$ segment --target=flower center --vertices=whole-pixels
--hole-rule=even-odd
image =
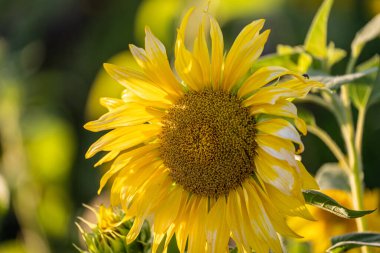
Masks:
[[[248,109],[241,106],[241,101],[236,97],[222,91],[206,90],[198,92],[189,92],[177,101],[169,110],[167,114],[163,119],[163,128],[160,136],[161,142],[160,154],[165,165],[169,170],[173,181],[183,186],[185,190],[194,194],[205,196],[218,196],[226,194],[241,185],[246,178],[253,175],[255,169],[253,160],[255,155],[255,149],[257,145],[255,141],[255,120],[249,113]]]

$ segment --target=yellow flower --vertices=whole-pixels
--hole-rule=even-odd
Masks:
[[[99,211],[100,212],[96,213],[98,221],[97,225],[101,231],[106,232],[111,232],[115,229],[114,228],[126,221],[122,217],[122,213],[116,209],[114,210],[111,208],[107,208],[102,205],[99,207]]]
[[[289,220],[289,226],[304,237],[302,240],[311,242],[313,252],[318,253],[325,252],[331,245],[331,237],[357,231],[356,223],[354,219],[345,219],[318,208],[310,206],[309,209],[311,213],[317,221],[308,221],[297,218],[293,218]],[[330,189],[328,190],[321,190],[326,194],[347,208],[352,208],[352,200],[350,194],[341,190]],[[366,191],[364,196],[365,208],[367,210],[371,210],[378,209],[380,205],[379,198],[380,190],[376,190],[374,191]],[[378,210],[373,213],[366,216],[368,225],[368,230],[380,232],[380,214]],[[353,249],[347,252],[361,252],[357,249]],[[380,252],[380,251],[373,251],[376,252]]]
[[[110,75],[126,88],[121,99],[103,98],[100,102],[110,111],[97,120],[86,124],[85,128],[92,131],[111,130],[89,148],[85,157],[89,158],[101,151],[108,152],[96,165],[113,160],[113,164],[100,181],[100,191],[111,177],[115,176],[111,191],[111,205],[121,205],[129,218],[134,218],[134,224],[127,237],[127,242],[132,242],[137,236],[144,221],[149,220],[154,235],[152,252],[156,252],[158,245],[162,242],[165,248],[174,235],[180,252],[217,252],[227,252],[231,237],[240,252],[250,252],[253,248],[257,253],[282,252],[278,234],[297,236],[286,224],[286,216],[298,216],[310,219],[301,190],[319,187],[301,163],[295,159],[295,154],[304,151],[298,130],[306,134],[305,123],[297,117],[297,111],[291,100],[305,95],[320,84],[282,67],[264,67],[251,74],[250,69],[262,52],[270,31],[260,32],[265,20],[257,20],[246,26],[237,37],[229,51],[225,56],[223,37],[220,27],[213,17],[204,14],[191,50],[187,49],[185,42],[186,27],[193,10],[189,10],[179,27],[175,49],[175,69],[178,76],[174,74],[168,61],[164,45],[146,27],[145,50],[131,44],[130,49],[141,71],[105,64],[105,68]],[[209,52],[205,30],[208,23],[210,28],[211,48]],[[297,152],[293,143],[298,147]]]
[[[147,252],[149,248],[149,243],[151,239],[151,233],[146,223],[138,237],[133,243],[127,244],[126,237],[132,226],[131,220],[127,220],[125,214],[121,208],[107,208],[101,205],[97,211],[93,208],[89,206],[85,206],[96,215],[97,220],[97,224],[94,224],[82,218],[78,218],[92,230],[84,229],[77,223],[78,228],[83,238],[86,250],[84,250],[74,245],[81,253],[101,253],[124,252]]]

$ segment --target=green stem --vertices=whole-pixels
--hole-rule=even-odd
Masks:
[[[334,109],[331,105],[331,104],[326,102],[325,100],[318,96],[310,94],[307,95],[307,96],[296,101],[304,102],[308,102],[313,103],[327,109],[328,110],[334,114],[335,114],[335,110]]]
[[[346,158],[340,148],[328,134],[328,133],[323,130],[317,126],[314,126],[311,125],[307,126],[308,131],[320,138],[326,145],[331,151],[335,156],[342,167],[346,172],[349,172],[349,166]]]
[[[348,87],[346,84],[341,87],[341,97],[344,108],[344,121],[341,126],[341,130],[345,143],[348,154],[350,170],[350,180],[351,192],[353,200],[353,204],[354,208],[360,210],[364,209],[364,200],[363,177],[363,169],[361,153],[358,149],[356,141],[361,141],[364,122],[364,118],[365,114],[360,116],[363,119],[358,119],[359,132],[359,136],[355,137],[355,132],[353,126],[352,112],[351,108],[351,104]],[[367,228],[365,218],[361,217],[356,219],[357,229],[358,227],[358,232],[364,232]],[[356,62],[358,58],[351,57],[348,64],[346,72],[347,74],[352,73]],[[369,247],[362,247],[362,253],[369,253]]]
[[[355,147],[357,151],[359,156],[362,157],[362,140],[363,136],[365,119],[366,113],[366,108],[362,107],[360,107],[358,111],[358,116],[356,129],[355,142]]]

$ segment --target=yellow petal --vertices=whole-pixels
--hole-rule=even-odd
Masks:
[[[187,50],[184,43],[184,39],[183,35],[181,35],[179,30],[177,37],[175,56],[175,67],[180,77],[184,80],[185,84],[193,90],[198,91],[202,89],[203,85],[203,78],[201,66],[200,66],[198,61],[194,58],[190,51]]]
[[[169,94],[175,97],[181,96],[183,93],[182,88],[171,69],[169,62],[167,58],[166,51],[164,46],[152,33],[147,26],[145,30],[146,35],[145,40],[146,56],[147,60],[143,57],[140,58],[138,63],[143,69],[147,76],[151,77],[153,81],[157,84]],[[134,50],[135,49],[132,45],[131,50],[132,53],[135,57]],[[142,51],[139,51],[135,58],[136,59],[139,55],[141,56]]]
[[[276,151],[279,151],[284,150],[290,155],[294,158],[295,148],[292,142],[292,141],[274,136],[275,135],[270,135],[263,133],[257,133],[256,136],[256,141],[261,149],[262,148],[264,149],[263,150],[267,151],[266,147],[270,148]],[[291,162],[295,167],[295,162]],[[270,154],[272,153],[270,152],[266,152]],[[277,156],[273,155],[271,155],[275,157]]]
[[[302,180],[302,189],[314,189],[318,190],[319,188],[319,186],[315,179],[310,174],[306,169],[302,163],[303,162],[297,161],[297,169],[299,170],[300,176]]]
[[[241,32],[236,39],[227,55],[224,68],[224,72],[223,89],[229,91],[247,72],[252,66],[255,60],[260,56],[262,52],[267,39],[269,35],[269,30],[263,32],[262,34],[258,35],[259,31],[264,26],[264,20],[259,20],[253,22],[249,25],[244,28]]]
[[[138,96],[134,93],[129,90],[125,89],[124,89],[122,93],[122,100],[126,103],[136,103],[141,104],[147,107],[153,107],[159,109],[163,109],[161,110],[168,109],[171,105],[171,103],[169,104],[165,102],[156,101],[148,100],[142,98]]]
[[[100,104],[106,108],[110,111],[111,111],[123,105],[124,103],[124,101],[120,99],[104,97],[103,97],[101,98],[100,99]]]
[[[288,70],[288,69],[282,67],[272,66],[266,66],[268,67],[263,67],[254,72],[249,78],[247,78],[240,88],[238,92],[238,97],[240,98],[244,97],[248,95],[254,91],[277,79],[278,79],[282,76],[290,74],[294,72]]]
[[[148,195],[150,200],[152,209],[156,203],[154,203],[154,199],[161,197],[159,193],[161,191],[166,187],[170,187],[171,180],[168,176],[168,171],[164,169],[162,165],[162,161],[147,162],[142,160],[141,159],[141,163],[134,168],[127,171],[127,173],[122,172],[118,177],[122,178],[120,187],[122,190],[122,198],[126,200],[125,203],[128,204],[132,202],[131,207],[132,208],[137,195],[142,201],[146,201]],[[147,193],[150,189],[152,196]],[[167,193],[166,191],[164,197],[166,197]],[[148,168],[146,167],[151,166]]]
[[[252,41],[258,34],[264,25],[265,21],[264,19],[260,19],[252,22],[243,28],[243,29],[239,34],[235,40],[226,58],[230,58],[229,62],[233,58],[235,58],[238,53],[244,49],[246,49],[247,44],[248,46]]]
[[[205,23],[204,19],[200,25],[198,35],[195,40],[194,42],[193,53],[194,57],[198,62],[202,71],[203,87],[209,87],[210,85],[210,60],[208,48],[206,40],[204,28],[205,24]]]
[[[301,186],[295,182],[299,179],[295,174],[294,170],[286,161],[282,161],[274,158],[265,152],[260,149],[257,150],[257,155],[254,160],[256,170],[259,177],[265,182],[277,188],[286,194],[291,194],[295,190],[301,191]]]
[[[194,9],[190,9],[186,14],[183,19],[177,34],[177,38],[175,48],[175,67],[179,75],[186,84],[188,86],[193,90],[197,91],[202,89],[206,85],[203,80],[209,80],[210,76],[204,76],[202,67],[204,67],[203,63],[200,63],[198,59],[186,48],[185,41],[185,37],[187,25],[189,19]],[[203,44],[202,48],[205,48]],[[207,69],[210,67],[208,65]],[[208,58],[208,51],[207,56]]]
[[[211,26],[210,31],[212,51],[211,52],[211,80],[212,84],[215,89],[220,87],[221,83],[221,81],[224,65],[224,46],[223,35],[218,23],[217,22],[213,17],[210,17],[210,24]]]
[[[191,210],[191,214],[190,219],[191,223],[189,236],[188,243],[188,253],[202,253],[206,252],[206,240],[205,227],[206,219],[208,211],[208,197],[196,197],[199,198],[198,205],[194,205]]]
[[[121,152],[117,151],[111,151],[109,152],[98,161],[94,166],[95,167],[102,165],[102,164],[110,161],[117,157],[117,155]]]
[[[320,88],[325,86],[321,83],[311,80],[306,79],[302,76],[293,74],[292,76],[295,77],[290,80],[277,84],[277,87],[282,88],[290,89],[294,91],[296,95],[296,96],[293,97],[303,97],[307,95],[310,92],[311,88]]]
[[[156,253],[158,249],[158,248],[166,234],[164,233],[157,234],[159,233],[157,233],[153,233],[153,239],[151,253]]]
[[[295,231],[303,237],[308,240],[314,237],[315,238],[319,238],[325,233],[322,229],[323,226],[319,226],[319,222],[307,220],[299,217],[288,217],[287,222],[288,223],[290,228]]]
[[[167,170],[166,172],[160,171],[160,166],[150,176],[142,185],[135,187],[139,190],[131,192],[128,188],[131,184],[126,184],[122,190],[121,194],[122,194],[121,198],[123,202],[122,206],[127,215],[134,215],[144,217],[150,216],[154,214],[154,207],[167,197],[167,194],[172,184],[172,181]],[[129,206],[125,205],[130,202]]]
[[[303,152],[304,148],[304,146],[300,138],[299,134],[292,124],[287,121],[283,119],[272,119],[264,121],[263,121],[256,124],[256,128],[260,131],[277,137],[289,140],[298,144],[299,148],[297,152],[298,153],[299,153]]]
[[[174,187],[160,203],[157,203],[160,205],[156,208],[157,210],[154,219],[154,223],[153,232],[158,234],[162,234],[166,232],[177,216],[179,211],[182,197],[183,190],[179,186]]]
[[[122,169],[129,165],[131,166],[127,168],[133,168],[139,165],[139,160],[144,159],[145,162],[151,162],[159,155],[158,150],[159,144],[149,144],[133,150],[122,154],[115,160],[110,168],[102,177],[100,181],[100,186],[98,192],[99,194],[102,189],[108,181],[110,177],[111,177]]]
[[[254,106],[262,104],[275,104],[279,99],[290,98],[300,97],[300,94],[295,90],[288,88],[281,87],[277,86],[269,86],[260,89],[250,97],[243,101],[244,106],[248,107],[249,106]]]
[[[297,109],[294,104],[289,101],[285,99],[278,99],[275,104],[261,104],[249,107],[250,112],[252,115],[259,114],[264,114],[275,115],[283,117],[287,117],[293,119],[295,125],[300,132],[304,135],[307,133],[306,125],[304,121],[298,117],[297,113]]]
[[[129,244],[133,242],[137,237],[140,232],[145,219],[144,215],[143,217],[136,217],[131,228],[128,233],[126,237],[126,241],[128,245]]]
[[[90,158],[100,151],[110,151],[117,150],[119,151],[128,149],[137,145],[157,135],[161,128],[160,126],[151,124],[141,124],[143,125],[129,126],[125,127],[121,127],[111,131],[103,136],[101,138],[91,145],[86,154],[86,158]]]
[[[302,236],[300,236],[293,231],[288,225],[285,218],[284,214],[277,209],[270,198],[264,191],[261,187],[257,185],[255,181],[251,180],[250,180],[246,183],[253,186],[262,202],[266,212],[267,213],[270,220],[276,231],[282,235],[291,237],[295,237],[299,238]],[[247,192],[249,192],[253,189],[251,189],[247,187]],[[253,193],[249,193],[247,194],[251,194]]]
[[[245,231],[243,226],[247,223],[245,222],[242,213],[242,205],[239,198],[237,191],[234,190],[229,193],[228,197],[227,206],[227,211],[226,213],[227,217],[227,221],[232,235],[235,242],[240,250],[239,252],[243,250],[247,252],[251,252],[250,243],[248,237],[253,236],[246,233],[251,231]]]
[[[263,104],[257,105],[250,107],[250,112],[252,115],[257,114],[266,114],[279,116],[292,118],[296,118],[297,116],[297,109],[294,104],[284,99],[280,99],[282,100],[278,100],[275,104]]]
[[[175,224],[173,223],[168,229],[166,235],[166,237],[164,247],[162,253],[167,253],[167,250],[170,242],[174,234],[175,230]]]
[[[150,80],[143,74],[131,69],[125,68],[110,64],[104,64],[104,67],[110,76],[140,97],[147,100],[158,101],[166,103],[171,103],[171,97],[163,90],[158,87]]]
[[[253,229],[254,236],[251,242],[256,244],[256,248],[253,248],[258,252],[269,252],[269,248],[273,252],[281,253],[282,251],[278,236],[276,232],[268,215],[265,210],[262,202],[255,188],[253,187],[246,181],[243,185],[243,188],[240,193],[240,197],[244,203],[242,209],[247,221]]]
[[[285,215],[292,216],[298,216],[310,220],[314,220],[313,216],[310,213],[306,206],[301,192],[298,193],[293,193],[297,195],[288,195],[283,193],[275,187],[274,187],[266,183],[265,187],[268,195],[271,199],[273,204]]]
[[[162,161],[150,161],[144,162],[141,158],[139,163],[137,163],[135,167],[129,167],[119,173],[119,174],[115,179],[112,185],[111,192],[111,201],[112,205],[118,204],[118,201],[123,200],[122,206],[125,206],[125,209],[128,209],[130,205],[136,194],[147,181],[154,175],[161,177],[163,176],[162,169],[159,167],[162,166]]]
[[[218,199],[214,205],[211,209],[207,217],[206,224],[206,235],[208,247],[207,248],[207,252],[210,253],[228,252],[228,248],[229,236],[230,231],[226,219],[226,212],[227,204],[224,196],[218,198]]]
[[[154,118],[154,116],[148,113],[145,106],[140,104],[134,103],[127,103],[103,115],[97,120],[89,122],[83,126],[86,129],[95,132],[112,129],[120,127],[136,125],[142,124]]]
[[[297,129],[304,135],[308,134],[307,133],[307,126],[304,120],[298,117],[295,117],[294,119],[294,123]]]
[[[152,246],[152,253],[156,253],[163,239],[165,238],[165,242],[163,247],[161,253],[167,253],[168,246],[174,234],[174,232],[175,224],[173,223],[168,227],[167,231],[164,232],[160,234],[154,233],[154,236]],[[166,239],[165,237],[166,235]]]
[[[180,253],[184,253],[191,224],[191,210],[194,205],[197,205],[197,201],[200,199],[193,196],[195,195],[191,195],[187,201],[187,204],[185,201],[182,206],[184,207],[182,211],[181,215],[176,225],[177,225],[175,234],[176,236],[177,245],[180,252]]]

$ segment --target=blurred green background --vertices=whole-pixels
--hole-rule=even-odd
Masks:
[[[86,121],[95,119],[105,111],[97,104],[101,96],[119,96],[122,87],[105,75],[101,69],[104,62],[113,62],[123,66],[133,64],[127,49],[130,42],[143,47],[144,25],[149,25],[153,31],[166,45],[169,57],[173,56],[173,45],[176,28],[181,17],[190,6],[206,6],[206,1],[146,0],[142,1],[132,0],[0,0],[0,253],[20,253],[77,252],[71,243],[80,244],[75,222],[77,216],[86,216],[82,203],[105,203],[96,194],[102,169],[92,169],[96,159],[84,160],[84,154],[89,145],[101,135],[87,132],[82,127]],[[266,18],[266,26],[273,31],[263,54],[274,53],[278,43],[295,46],[302,44],[313,16],[322,0],[212,0],[209,11],[220,21],[228,47],[242,27],[254,19]],[[349,52],[350,44],[356,32],[375,15],[380,12],[380,0],[336,0],[330,17],[328,38],[338,47]],[[380,119],[378,113],[380,105],[378,104],[369,109],[364,135],[363,151],[365,171],[365,183],[368,188],[380,187],[380,150],[378,146],[380,139]],[[310,172],[315,172],[322,164],[336,160],[320,140],[310,134],[304,138],[306,149],[302,159]],[[331,133],[338,143],[342,144],[338,126],[332,115],[322,109],[306,104],[315,114],[319,125]],[[368,43],[358,62],[364,61],[380,51],[380,39]],[[334,73],[343,74],[346,59],[333,68]]]

